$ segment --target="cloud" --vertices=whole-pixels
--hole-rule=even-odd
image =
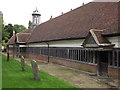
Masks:
[[[120,0],[95,0],[92,2],[119,2]]]

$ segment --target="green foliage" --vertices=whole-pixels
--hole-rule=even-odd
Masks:
[[[22,25],[15,24],[13,27],[13,30],[17,33],[18,33],[26,29],[26,27]]]
[[[3,15],[1,11],[0,12],[0,48],[1,48],[2,36],[3,23]]]
[[[12,36],[13,32],[13,25],[11,24],[7,24],[9,25],[5,25],[4,28],[3,32],[11,33],[10,34],[10,38]]]
[[[47,73],[42,71],[38,72],[40,73],[41,80],[39,81],[37,81],[33,79],[33,75],[32,68],[30,66],[26,65],[26,70],[27,71],[23,72],[22,73],[21,66],[20,62],[13,59],[10,59],[10,62],[8,62],[6,61],[6,57],[4,56],[2,56],[2,77],[3,75],[2,80],[2,84],[3,86],[1,87],[6,88],[75,88],[75,87],[66,82],[65,81],[50,75]]]
[[[11,24],[6,25],[4,26],[3,24],[2,35],[2,45],[5,45],[8,41],[13,35],[13,30],[17,33],[18,33],[26,29],[26,27],[22,25],[15,24],[14,26]]]
[[[5,45],[8,41],[10,37],[10,34],[6,29],[2,29],[2,45]]]

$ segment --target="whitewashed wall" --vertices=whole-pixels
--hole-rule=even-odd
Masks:
[[[113,44],[115,44],[115,48],[120,48],[120,36],[117,36],[113,37],[108,37],[107,39]]]
[[[78,40],[69,40],[57,41],[49,42],[49,47],[83,47],[81,46],[84,41],[84,39],[80,39]],[[114,37],[107,37],[108,40],[113,44],[115,44],[115,47],[113,48],[120,48],[120,36],[116,36]],[[46,43],[36,43],[32,44],[29,44],[29,47],[48,47],[48,44]]]
[[[57,41],[49,42],[49,47],[81,47],[82,43],[83,43],[84,39],[80,39],[82,40],[69,40]],[[32,44],[29,44],[29,47],[48,47],[48,44],[46,43],[36,43]]]
[[[28,47],[28,45],[19,45],[19,47]]]
[[[52,42],[48,43],[50,44],[50,47],[81,47],[82,43],[83,43],[84,39],[80,39],[82,40],[68,40],[60,41]]]
[[[29,44],[28,48],[29,47],[48,47],[47,43],[32,43],[34,44]]]
[[[13,45],[9,45],[9,47],[13,47]]]

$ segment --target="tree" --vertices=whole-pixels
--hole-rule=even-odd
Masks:
[[[2,35],[2,45],[5,45],[8,41],[10,37],[10,34],[7,29],[4,28],[4,24],[3,23]]]
[[[14,26],[11,24],[5,25],[5,27],[3,23],[2,36],[2,45],[6,45],[6,44],[8,41],[13,35],[13,30],[17,33],[18,33],[26,29],[26,27],[22,25],[15,24]]]
[[[15,24],[13,27],[13,30],[17,33],[18,33],[26,29],[26,27],[22,25]]]
[[[13,33],[13,25],[11,24],[6,25],[4,27],[4,31],[2,32],[6,32],[10,33],[10,37],[12,37]]]
[[[2,35],[3,23],[3,15],[1,11],[0,12],[0,50],[2,46],[1,44],[2,42]]]

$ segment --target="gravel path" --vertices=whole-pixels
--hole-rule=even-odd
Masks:
[[[105,90],[110,90],[108,89],[107,88],[111,88],[109,85],[105,84],[104,79],[100,79],[100,78],[94,76],[90,76],[89,73],[82,71],[77,70],[66,67],[56,64],[50,63],[49,64],[45,63],[36,61],[38,62],[39,69],[50,74],[51,75],[62,79],[79,88],[94,88],[94,90],[98,90],[98,88],[106,88]],[[31,66],[30,61],[31,60],[27,60],[26,58],[26,63]],[[17,58],[18,62],[19,61],[21,60]],[[87,90],[89,89],[84,89]]]
[[[89,74],[81,72],[82,71],[77,71],[73,69],[70,69],[70,68],[55,64],[51,63],[47,64],[40,62],[38,62],[39,69],[48,73],[53,76],[60,78],[70,83],[71,84],[77,86],[75,87],[84,88],[110,88],[110,86],[102,82],[101,83],[101,79],[99,79],[96,77],[90,76]],[[30,65],[30,61],[29,60],[25,61]]]

